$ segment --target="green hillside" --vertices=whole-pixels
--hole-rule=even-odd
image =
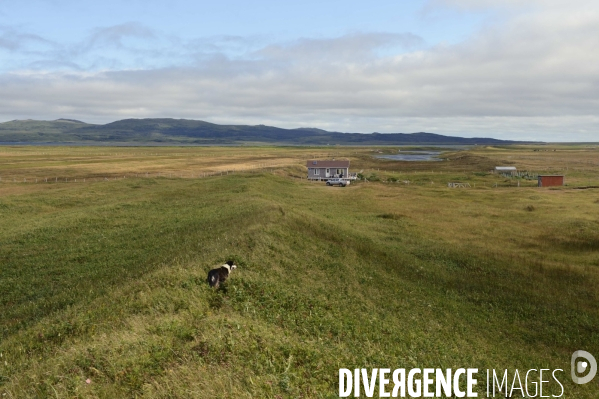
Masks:
[[[591,190],[565,191],[522,189],[453,191],[443,187],[358,183],[341,190],[290,177],[304,174],[299,168],[288,168],[277,174],[259,172],[197,179],[131,178],[82,184],[0,185],[0,396],[5,397],[113,398],[128,397],[169,398],[337,398],[338,368],[462,367],[526,369],[543,367],[569,369],[569,355],[581,347],[599,354],[599,278],[596,253],[599,249],[597,193]],[[231,256],[241,265],[222,290],[211,290],[205,282],[207,270]],[[596,384],[575,387],[564,373],[567,398],[596,398]]]
[[[60,119],[53,121],[17,120],[0,123],[0,142],[59,142],[64,140],[73,141],[68,139],[70,132],[89,125],[79,121]]]
[[[436,144],[472,145],[477,144],[507,144],[512,142],[486,138],[466,138],[446,136],[429,133],[420,133],[406,134],[402,133],[380,134],[376,133],[368,134],[329,132],[324,130],[308,128],[286,129],[262,125],[255,126],[239,125],[219,125],[202,121],[164,118],[165,119],[126,119],[102,125],[94,125],[76,121],[60,119],[55,121],[37,121],[29,120],[0,123],[0,142],[49,143],[128,143],[151,144],[225,144],[260,143],[299,145],[332,145],[336,144],[371,145]]]

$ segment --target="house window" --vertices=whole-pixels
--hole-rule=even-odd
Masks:
[[[326,173],[327,175],[330,174],[330,169],[326,169]]]
[[[316,168],[312,169],[314,170],[314,175],[320,175],[320,169]]]
[[[344,174],[345,172],[345,170],[343,169],[336,169],[336,174],[339,175]]]

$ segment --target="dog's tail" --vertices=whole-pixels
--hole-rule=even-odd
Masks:
[[[214,273],[210,273],[208,276],[208,282],[211,287],[218,286],[219,281],[218,276]]]

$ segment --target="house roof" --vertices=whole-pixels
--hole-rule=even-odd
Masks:
[[[513,166],[497,166],[496,165],[495,170],[502,171],[512,171],[517,170],[517,168]]]
[[[309,168],[349,168],[350,161],[320,160],[308,160],[306,166]]]

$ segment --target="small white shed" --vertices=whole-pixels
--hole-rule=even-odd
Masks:
[[[496,166],[495,169],[495,173],[500,174],[516,174],[517,172],[517,168],[513,166]]]

